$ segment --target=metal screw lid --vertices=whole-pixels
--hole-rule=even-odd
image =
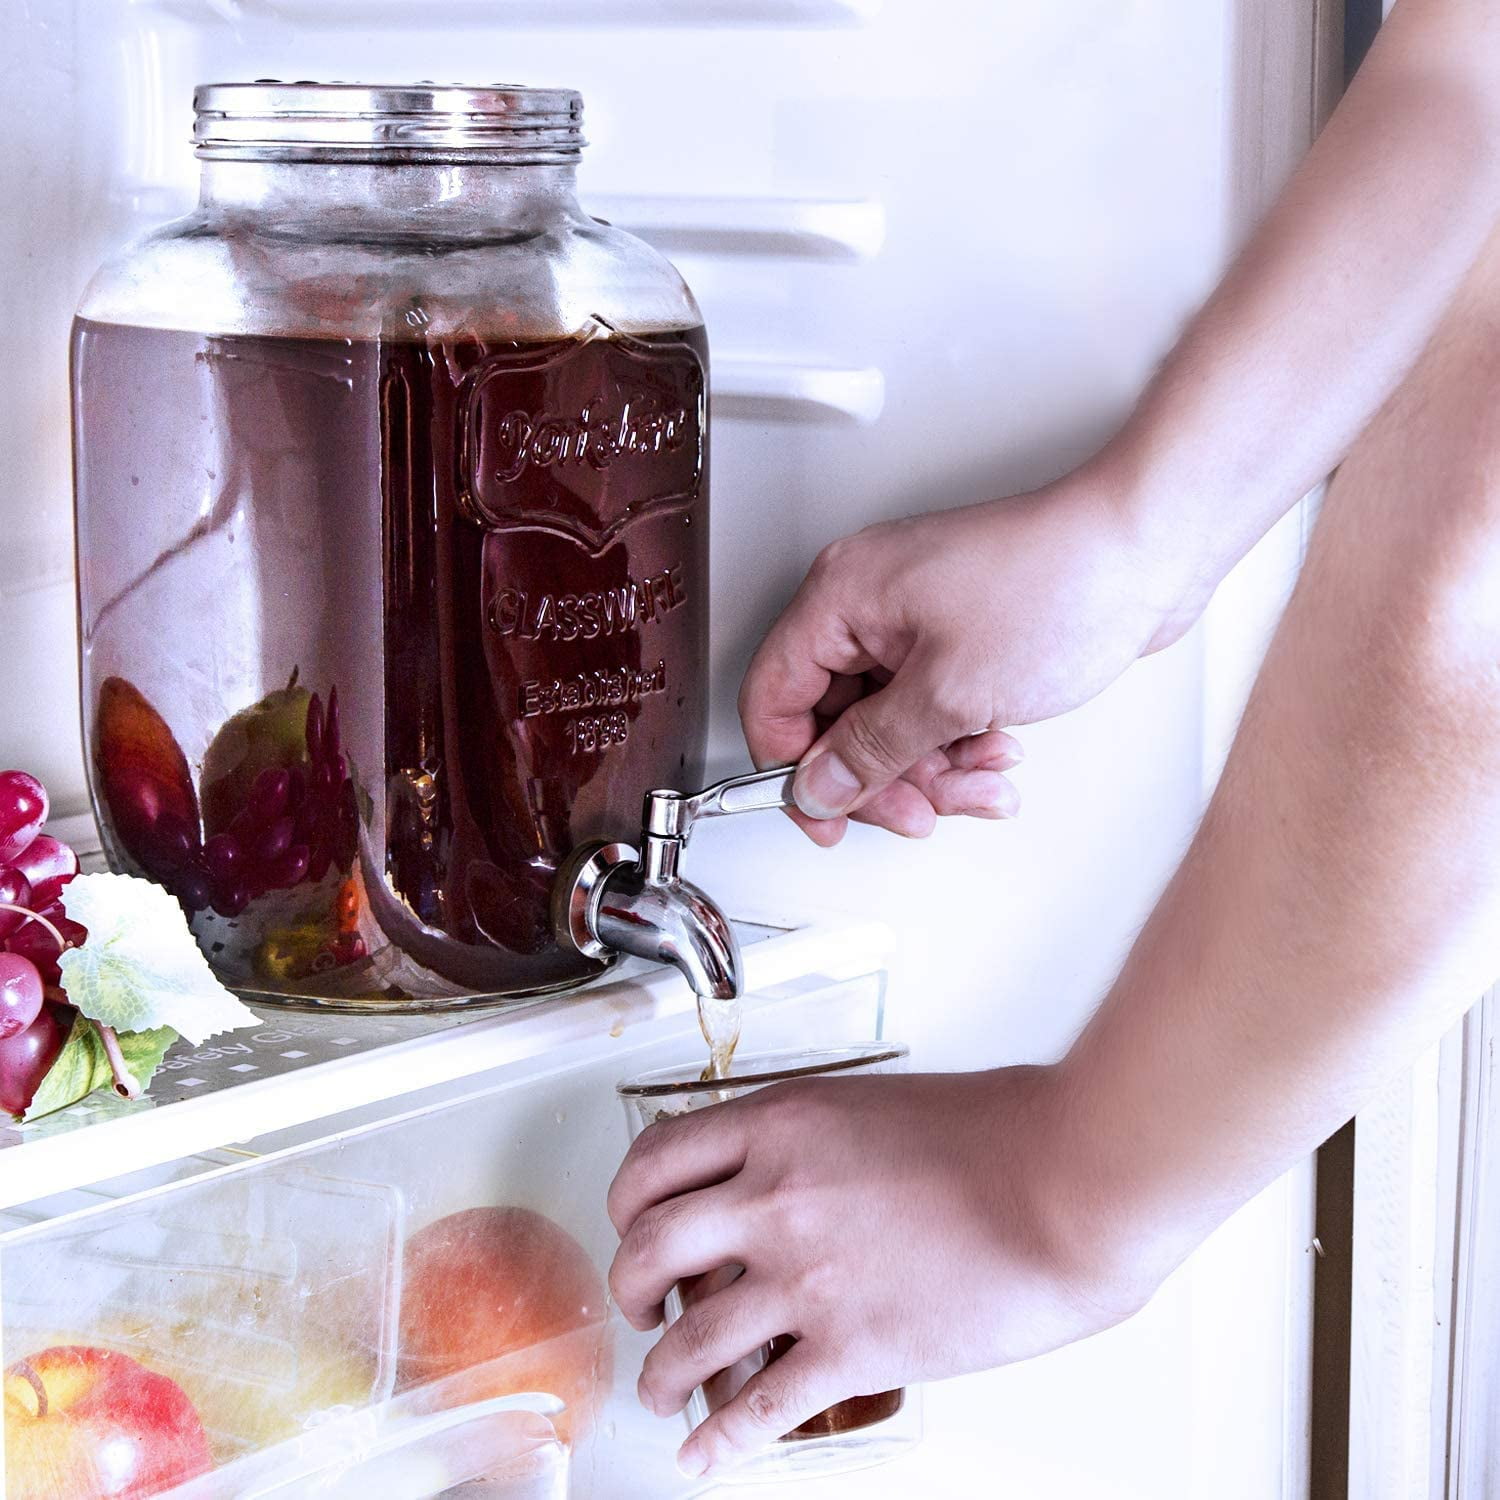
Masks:
[[[400,162],[493,160],[517,164],[566,164],[576,160],[583,145],[581,95],[573,90],[506,85],[471,86],[423,81],[399,86],[333,82],[259,80],[199,85],[194,94],[196,151],[199,156],[221,159],[284,160],[355,160]]]

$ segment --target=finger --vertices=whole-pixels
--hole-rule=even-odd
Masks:
[[[829,687],[814,707],[814,718],[824,723],[830,723],[870,690],[868,683],[868,674],[859,676],[839,674],[832,677]]]
[[[1017,740],[1007,733],[997,730],[989,730],[977,734],[967,735],[946,747],[946,759],[953,769],[1003,771],[1011,769],[1020,764],[1024,758],[1023,748]]]
[[[999,772],[986,770],[945,770],[934,777],[924,791],[936,811],[941,817],[965,815],[1001,818],[1013,817],[1019,811],[1019,797],[1011,783]]]
[[[739,711],[746,740],[754,763],[765,767],[799,760],[818,735],[815,710],[837,676],[856,676],[873,665],[873,658],[862,649],[841,620],[807,592],[807,585],[773,626],[751,661],[740,690]]]
[[[748,1144],[742,1107],[733,1101],[649,1125],[634,1142],[612,1182],[606,1202],[610,1220],[622,1238],[642,1212],[669,1198],[727,1180],[744,1165]]]
[[[899,779],[880,791],[851,816],[853,820],[884,828],[903,837],[921,839],[928,837],[935,830],[937,815],[930,801],[919,789],[903,779]]]
[[[660,1321],[662,1304],[667,1292],[680,1280],[740,1261],[740,1240],[745,1228],[738,1199],[722,1185],[673,1197],[642,1212],[625,1232],[608,1275],[609,1289],[621,1313],[638,1330],[653,1327]]]
[[[934,705],[928,673],[915,655],[887,686],[851,705],[803,758],[793,786],[797,806],[810,816],[820,818],[839,816],[860,808],[932,750],[963,736],[973,723],[954,722]]]
[[[967,809],[957,816],[984,821],[1007,821],[1019,815],[1019,798],[1017,798],[1014,810],[1005,810],[993,807],[975,807]]]
[[[693,1478],[743,1461],[848,1394],[840,1390],[818,1356],[802,1340],[752,1378],[734,1398],[702,1423],[678,1452],[678,1466]]]
[[[848,820],[843,818],[824,820],[811,819],[793,807],[785,810],[790,819],[819,847],[829,848],[836,846],[846,834]]]
[[[688,1306],[646,1356],[638,1388],[643,1404],[660,1417],[675,1414],[686,1406],[695,1387],[753,1354],[783,1332],[788,1319],[768,1291],[753,1275],[743,1275],[726,1289]]]

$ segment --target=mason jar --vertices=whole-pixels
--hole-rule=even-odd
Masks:
[[[639,240],[583,212],[575,196],[582,101],[568,89],[260,83],[207,85],[195,93],[198,208],[128,248],[93,277],[73,326],[72,365],[83,721],[92,794],[111,866],[158,881],[177,897],[222,981],[261,1000],[385,1010],[490,1002],[576,986],[602,966],[554,943],[547,913],[554,870],[575,844],[632,829],[644,789],[701,782],[707,699],[708,512],[707,347],[697,303],[675,268]]]

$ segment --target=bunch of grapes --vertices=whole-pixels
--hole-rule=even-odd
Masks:
[[[66,917],[60,897],[64,886],[79,872],[78,856],[62,842],[41,832],[48,813],[47,794],[38,780],[22,771],[0,771],[0,1110],[22,1114],[63,1046],[73,1020],[60,988],[59,958],[64,946],[77,946],[87,937],[86,929]]]
[[[355,792],[341,748],[337,687],[330,691],[326,712],[318,693],[310,695],[305,720],[306,762],[289,766],[269,766],[259,772],[241,806],[224,829],[203,841],[199,829],[165,813],[135,819],[139,829],[135,841],[149,872],[171,890],[189,914],[210,908],[225,917],[236,917],[259,895],[323,879],[331,866],[349,869],[355,854],[358,822]]]

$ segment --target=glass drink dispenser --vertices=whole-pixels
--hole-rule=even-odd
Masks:
[[[201,202],[103,267],[85,293],[72,338],[84,733],[93,798],[112,866],[157,880],[178,897],[220,978],[261,1000],[380,1009],[454,1005],[565,989],[594,976],[609,960],[555,940],[548,900],[560,862],[578,844],[633,828],[644,788],[699,784],[705,740],[708,593],[707,346],[696,302],[674,268],[640,241],[585,214],[574,197],[582,102],[569,90],[261,83],[203,86],[195,95]]]

